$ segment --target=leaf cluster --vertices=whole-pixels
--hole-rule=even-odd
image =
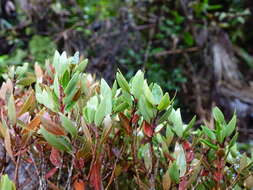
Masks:
[[[252,167],[253,159],[238,151],[236,142],[238,135],[236,127],[236,114],[227,122],[219,108],[215,107],[213,111],[214,125],[203,125],[199,127],[195,127],[196,116],[188,123],[183,122],[180,109],[173,108],[174,99],[156,83],[148,83],[140,69],[128,82],[119,70],[116,75],[116,79],[111,88],[104,79],[98,80],[93,76],[85,72],[88,61],[80,59],[78,51],[73,57],[68,57],[65,51],[61,54],[56,51],[52,60],[47,60],[45,70],[35,63],[34,72],[30,73],[27,64],[17,67],[11,67],[5,75],[6,81],[0,88],[0,135],[7,153],[18,170],[20,160],[24,162],[31,161],[37,168],[41,168],[38,172],[38,178],[51,188],[66,189],[82,189],[86,187],[91,187],[97,190],[114,188],[133,189],[137,188],[146,189],[197,189],[252,189]],[[2,175],[0,186],[4,186],[6,190],[13,189],[14,185],[6,175]],[[20,185],[15,180],[18,190]],[[44,163],[39,159],[43,157]],[[48,166],[43,168],[41,164]],[[64,182],[59,183],[59,179]]]

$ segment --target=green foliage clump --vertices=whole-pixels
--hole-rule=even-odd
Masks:
[[[34,73],[28,72],[28,65],[16,67],[11,67],[6,75],[6,81],[0,89],[1,111],[0,133],[6,152],[14,163],[20,160],[31,158],[42,174],[37,177],[48,187],[56,187],[64,189],[91,187],[97,190],[114,188],[131,189],[200,189],[252,189],[252,169],[253,158],[239,152],[236,141],[238,136],[236,125],[236,114],[227,123],[223,114],[216,106],[213,110],[214,125],[206,123],[200,127],[195,127],[196,116],[188,123],[183,122],[180,109],[173,109],[174,99],[156,83],[150,83],[144,78],[144,74],[140,69],[128,82],[119,70],[116,75],[116,79],[111,88],[104,79],[95,80],[93,76],[84,72],[88,61],[79,59],[79,52],[69,58],[64,51],[61,55],[56,51],[53,59],[46,62],[45,70],[35,63]],[[4,174],[1,181],[7,181],[10,187],[12,187]],[[41,167],[40,157],[48,167]],[[64,182],[58,183],[59,179]]]

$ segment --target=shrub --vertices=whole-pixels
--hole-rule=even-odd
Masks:
[[[57,51],[52,60],[46,62],[45,71],[36,63],[33,74],[27,71],[28,66],[11,67],[6,75],[6,81],[0,89],[0,110],[1,114],[0,133],[4,143],[5,149],[18,171],[20,162],[31,162],[36,167],[40,184],[45,188],[74,189],[78,190],[87,187],[91,187],[97,190],[104,189],[180,189],[248,189],[252,188],[252,158],[238,152],[236,141],[238,134],[236,130],[236,115],[227,123],[222,113],[216,106],[213,110],[214,125],[205,125],[195,128],[195,116],[187,125],[182,121],[180,109],[173,109],[174,98],[171,99],[168,93],[164,93],[159,85],[155,83],[148,84],[142,71],[138,71],[132,79],[128,82],[121,73],[117,72],[115,81],[111,88],[103,79],[97,80],[92,76],[84,72],[88,60],[79,60],[78,52],[72,57],[67,57],[65,52],[60,55]],[[5,181],[11,190],[13,185],[6,175],[2,175],[1,183]],[[18,179],[14,179],[17,189],[19,189]]]

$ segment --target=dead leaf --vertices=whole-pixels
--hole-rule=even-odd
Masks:
[[[31,91],[31,93],[28,98],[27,98],[25,102],[22,106],[20,110],[21,111],[19,111],[17,116],[19,117],[20,116],[24,113],[29,111],[35,104],[36,100],[35,98],[34,91]]]
[[[129,119],[122,113],[119,113],[120,122],[123,127],[126,131],[129,136],[132,132],[132,129],[131,128]]]
[[[84,180],[78,179],[76,180],[75,181],[73,185],[74,186],[74,190],[85,190],[85,183],[82,181]]]
[[[5,148],[7,153],[10,157],[14,163],[16,163],[14,157],[13,151],[12,148],[11,139],[8,127],[5,120],[2,117],[2,123],[3,121],[2,125],[0,122],[1,132],[2,134],[3,132],[4,142]]]
[[[42,117],[41,115],[41,122],[45,129],[49,132],[50,132],[55,135],[61,135],[65,136],[66,134],[63,128],[62,127],[51,120],[50,117],[45,116],[45,113]]]
[[[53,165],[58,168],[61,166],[61,158],[60,151],[54,148],[52,148],[51,151],[50,156],[50,160]]]
[[[44,110],[41,110],[33,119],[28,125],[27,128],[24,129],[23,134],[25,134],[29,132],[34,131],[32,132],[36,131],[41,122],[41,119],[40,119],[43,114],[44,114]]]
[[[164,175],[162,179],[163,190],[169,190],[171,186],[171,180],[168,170]]]
[[[253,176],[251,175],[247,177],[244,182],[244,186],[248,189],[252,189],[253,185]]]

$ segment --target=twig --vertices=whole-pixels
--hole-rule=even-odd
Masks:
[[[115,161],[113,170],[108,184],[105,189],[106,190],[110,189],[109,188],[109,187],[113,181],[116,168],[116,166],[120,157],[122,153],[123,147],[123,145],[120,152],[120,154],[118,157],[117,155],[116,161]]]
[[[55,186],[59,187],[59,183],[61,178],[62,172],[63,162],[64,152],[61,157],[61,164],[60,165],[58,174],[57,179],[57,185]]]
[[[151,174],[149,179],[150,185],[150,190],[155,190],[155,167],[156,169],[155,165],[156,161],[156,157],[154,151],[153,143],[152,142],[152,138],[150,138],[150,143],[149,141],[150,146],[150,150],[152,162]]]
[[[19,154],[17,160],[15,171],[14,179],[17,190],[19,187],[19,177],[18,172],[19,174],[18,170],[19,171],[20,160],[21,158],[21,154]]]
[[[164,51],[160,52],[154,55],[157,57],[169,55],[174,54],[180,54],[194,52],[198,51],[201,49],[198,47],[192,47],[184,49],[179,49]]]
[[[73,171],[74,159],[74,155],[72,158],[70,169],[68,171],[68,179],[66,184],[65,189],[70,190],[71,190],[71,185],[70,187],[71,183],[71,179]]]

